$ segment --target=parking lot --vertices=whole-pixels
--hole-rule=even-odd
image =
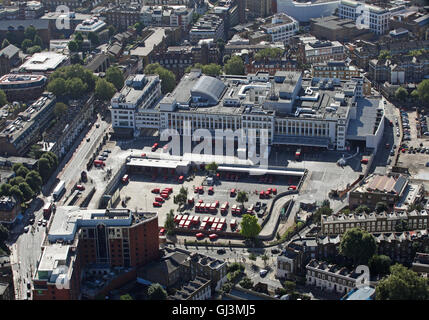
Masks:
[[[214,179],[213,187],[206,184],[203,171],[198,170],[195,175],[191,175],[185,179],[183,183],[177,183],[178,174],[168,175],[166,181],[164,175],[159,175],[154,178],[151,176],[143,174],[129,174],[129,182],[120,184],[120,199],[128,199],[124,204],[127,208],[151,211],[156,210],[158,213],[159,225],[164,225],[167,213],[172,210],[177,214],[198,216],[201,222],[204,217],[210,217],[225,218],[225,225],[222,230],[227,232],[236,231],[236,229],[231,229],[230,222],[234,218],[239,226],[242,214],[232,214],[232,207],[241,205],[236,199],[238,192],[245,191],[248,196],[248,201],[244,203],[245,209],[249,209],[252,205],[256,206],[259,201],[261,209],[254,208],[253,213],[258,218],[258,222],[261,223],[271,200],[274,196],[273,191],[278,194],[286,191],[295,188],[299,181],[299,177],[270,177],[266,177],[264,182],[262,176],[237,175],[231,176],[226,173],[219,175],[219,178]],[[193,199],[193,204],[186,204],[182,212],[178,212],[178,205],[174,204],[173,197],[178,194],[182,186],[188,189],[188,199]],[[170,186],[173,190],[169,197],[162,202],[161,207],[154,207],[155,197],[161,196],[152,192],[152,190],[157,188],[161,191]],[[207,209],[208,212],[196,212],[195,206],[201,206],[201,204],[211,204],[216,202],[218,200],[218,207],[214,210]],[[228,201],[228,209],[222,213],[220,209],[222,205]],[[195,188],[202,186],[202,191],[196,192]],[[231,196],[231,189],[235,189],[235,194]],[[264,193],[264,199],[260,199],[262,190]],[[117,206],[121,207],[123,203],[118,203]],[[198,229],[199,223],[193,227]],[[266,195],[269,190],[271,190],[270,194]],[[209,193],[209,189],[214,190]]]
[[[429,140],[424,135],[420,135],[418,131],[419,130],[418,125],[422,125],[423,121],[418,118],[416,111],[401,111],[401,119],[404,132],[404,139],[401,145],[400,154],[397,165],[399,166],[408,168],[410,174],[416,179],[427,180],[429,177],[429,168],[425,166],[429,160]]]

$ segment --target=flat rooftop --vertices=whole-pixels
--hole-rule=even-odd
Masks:
[[[94,227],[102,221],[107,227],[112,226],[131,226],[137,217],[139,221],[154,217],[155,215],[151,213],[134,213],[127,209],[85,209],[75,206],[64,206],[62,207],[57,207],[48,235],[48,241],[52,243],[59,240],[69,242],[74,240],[77,230],[81,227]]]
[[[29,59],[20,66],[19,69],[23,69],[30,72],[32,71],[35,72],[40,71],[44,72],[49,71],[53,71],[69,58],[65,55],[53,52],[39,52],[41,53],[36,53]]]
[[[10,141],[13,143],[16,139],[20,137],[22,133],[26,131],[34,122],[40,113],[44,112],[45,108],[51,104],[54,98],[47,96],[42,96],[31,105],[23,112],[19,113],[16,119],[7,123],[5,129],[0,132],[0,136],[8,136]]]
[[[166,32],[164,28],[152,28],[154,29],[150,29],[153,31],[151,35],[144,40],[144,46],[140,46],[135,48],[130,51],[130,55],[139,56],[143,57],[147,56],[151,53],[155,46],[159,45],[163,40],[166,36]]]
[[[356,113],[356,119],[350,119],[349,124],[347,131],[347,139],[352,139],[356,137],[363,137],[370,136],[374,134],[378,127],[377,122],[384,113],[384,108],[382,104],[380,99],[361,99],[363,98],[357,100]]]

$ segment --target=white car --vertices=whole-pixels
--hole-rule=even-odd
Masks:
[[[30,227],[28,226],[27,225],[24,229],[24,232],[28,233],[27,232],[29,231]]]
[[[263,277],[268,273],[268,270],[264,269],[263,269],[261,270],[260,271],[260,276]]]

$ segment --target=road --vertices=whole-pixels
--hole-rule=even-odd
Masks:
[[[43,218],[43,210],[41,209],[34,213],[35,217],[35,222],[27,233],[23,232],[10,247],[11,251],[11,258],[12,268],[14,275],[16,299],[19,300],[24,300],[32,297],[27,297],[27,284],[31,282],[32,275],[36,268],[35,268],[41,252],[41,245],[43,240],[44,240],[46,228],[37,225],[37,221],[41,218]],[[28,222],[29,214],[25,214],[21,228],[25,225],[29,225]]]
[[[86,165],[93,153],[96,149],[98,145],[102,140],[102,138],[109,128],[109,124],[106,122],[98,120],[92,127],[81,142],[69,161],[65,166],[63,170],[59,173],[57,177],[61,180],[66,181],[66,196],[72,191],[71,188],[79,181],[80,175],[82,170],[86,170]],[[100,125],[97,129],[96,124]]]
[[[396,156],[390,156],[391,149],[396,144],[395,155],[399,152],[401,136],[397,137],[396,132],[395,118],[400,119],[399,111],[394,105],[383,98],[385,109],[385,115],[386,119],[383,138],[375,158],[374,161],[374,165],[375,167],[374,172],[380,174],[386,174],[389,166],[393,166],[395,157]],[[393,122],[394,126],[392,127],[388,124],[389,120]],[[399,125],[400,133],[402,136],[402,129]],[[391,159],[391,163],[389,165],[388,161],[389,157]],[[389,144],[390,148],[386,148],[386,144]]]

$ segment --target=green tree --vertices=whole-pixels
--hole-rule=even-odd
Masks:
[[[19,188],[21,191],[23,195],[23,199],[25,202],[31,200],[34,195],[34,193],[30,186],[25,182],[23,182],[19,184]]]
[[[258,224],[258,220],[255,216],[248,214],[244,214],[242,218],[240,234],[249,239],[253,239],[258,235],[261,230],[261,226]]]
[[[286,291],[286,293],[290,293],[294,292],[296,288],[296,284],[295,282],[286,280],[283,284],[284,287]]]
[[[376,249],[376,245],[375,238],[369,233],[358,228],[353,228],[346,231],[343,236],[340,243],[340,254],[352,260],[354,265],[361,264],[367,264],[369,259],[375,254]]]
[[[406,89],[402,87],[399,87],[395,92],[395,98],[400,101],[403,102],[405,102],[408,96],[408,93]]]
[[[0,89],[0,107],[1,107],[8,103],[7,97],[4,91]]]
[[[12,187],[12,185],[8,183],[5,183],[0,185],[0,195],[3,196],[7,196],[11,195],[11,192],[10,191]]]
[[[148,290],[148,296],[149,300],[166,300],[167,298],[167,293],[159,283],[155,283],[151,285]]]
[[[106,80],[114,85],[118,91],[123,87],[124,83],[124,79],[122,71],[119,68],[115,67],[109,67],[106,72]]]
[[[55,104],[54,111],[53,111],[56,118],[60,118],[66,114],[68,109],[68,106],[65,104],[61,102],[59,102]]]
[[[126,295],[121,295],[120,298],[120,300],[134,300],[130,294],[124,294]]]
[[[245,289],[252,289],[254,285],[253,281],[249,278],[246,276],[244,276],[240,282],[239,281],[240,286],[244,288]]]
[[[25,179],[24,178],[20,176],[17,176],[9,180],[10,185],[14,186],[18,186],[21,183],[25,182]]]
[[[255,54],[255,60],[259,61],[267,59],[273,59],[282,57],[284,53],[284,50],[279,48],[266,48],[259,51],[259,52]]]
[[[87,90],[87,86],[81,79],[76,77],[76,78],[67,79],[65,83],[66,89],[67,94],[72,98],[76,99],[82,97],[82,96]]]
[[[426,79],[419,83],[416,90],[419,98],[422,103],[426,105],[429,105],[429,79]]]
[[[385,255],[374,255],[368,260],[368,265],[370,269],[371,274],[381,275],[385,275],[389,273],[389,270],[392,263],[391,258]]]
[[[236,197],[237,202],[240,202],[243,206],[244,204],[244,203],[248,201],[248,196],[246,192],[244,191],[239,191],[237,195],[237,199]]]
[[[66,81],[62,78],[57,78],[50,81],[47,86],[47,90],[53,93],[55,96],[60,97],[64,96],[65,95],[67,91],[66,86]]]
[[[210,64],[202,66],[202,73],[203,73],[209,76],[213,76],[215,77],[221,74],[222,67],[220,65],[213,63]]]
[[[390,51],[386,50],[381,50],[378,57],[378,60],[384,60],[391,59],[391,56]]]
[[[99,37],[96,33],[92,32],[88,33],[88,40],[92,41],[91,42],[91,45],[96,46],[98,46],[100,42]]]
[[[183,186],[179,192],[180,193],[173,197],[173,202],[179,206],[179,208],[185,205],[187,201],[187,188],[186,190]]]
[[[24,34],[25,38],[28,39],[33,40],[37,34],[37,31],[35,27],[31,25],[25,29]]]
[[[147,65],[144,71],[145,74],[155,74],[159,75],[161,82],[161,90],[163,94],[169,93],[169,92],[173,91],[176,85],[176,79],[174,73],[162,67],[157,63]]]
[[[79,46],[77,42],[78,41],[72,40],[68,43],[68,47],[71,52],[78,52],[79,48]]]
[[[426,279],[420,276],[415,272],[406,268],[406,267],[400,264],[396,264],[390,267],[390,275],[379,281],[376,290],[376,300],[429,300],[429,295],[428,284]]]
[[[33,53],[41,52],[42,50],[41,46],[37,45],[36,45],[29,47],[26,52],[29,54],[35,54]]]
[[[355,211],[357,212],[355,213],[361,213],[365,212],[366,213],[370,213],[371,211],[371,210],[368,206],[364,205],[359,205],[361,206],[357,207]]]
[[[244,75],[245,69],[243,60],[238,56],[236,55],[227,61],[224,67],[224,70],[225,74],[234,75]]]
[[[27,49],[33,46],[33,44],[32,40],[28,39],[24,39],[21,44],[21,49],[25,52],[27,52]]]
[[[40,158],[38,161],[38,171],[44,182],[46,182],[49,178],[51,174],[52,170],[52,167],[50,163],[49,159],[45,158]]]
[[[6,39],[8,38],[5,38],[2,43],[2,48],[1,46],[2,49],[10,45],[10,42]]]
[[[28,183],[28,184],[34,192],[38,194],[40,191],[43,184],[43,181],[40,175],[37,171],[33,170],[32,170],[26,175],[25,180],[25,182]]]
[[[320,222],[322,215],[330,216],[332,214],[333,210],[330,208],[326,206],[321,206],[323,207],[319,207],[313,215],[312,217],[312,221],[316,223]]]
[[[13,164],[12,168],[13,172],[17,173],[17,172],[20,168],[24,167],[22,163],[16,163],[14,164]]]
[[[174,216],[174,211],[171,209],[168,214],[167,214],[165,223],[164,224],[164,228],[166,229],[167,233],[167,235],[172,235],[174,232],[175,227]]]
[[[95,91],[95,96],[99,99],[105,101],[109,101],[114,95],[117,91],[114,85],[104,79],[98,79],[96,84]]]
[[[16,172],[16,175],[21,177],[25,178],[27,174],[28,174],[30,170],[27,168],[23,166],[22,166],[18,168]]]
[[[210,172],[210,171],[212,172],[216,172],[218,168],[218,164],[216,162],[212,162],[208,164],[205,167],[206,170]]]
[[[40,36],[39,35],[35,35],[35,36],[33,40],[33,45],[36,45],[41,47],[42,49],[43,45],[43,42]]]
[[[384,202],[378,202],[375,209],[377,213],[385,212],[385,211],[387,212],[389,210],[387,204]]]
[[[83,41],[84,39],[81,33],[79,32],[78,31],[75,35],[74,39],[77,41]]]
[[[137,34],[139,34],[140,35],[144,27],[143,23],[141,22],[137,22],[134,26],[134,27],[136,30]]]
[[[46,158],[48,159],[50,163],[52,168],[55,169],[58,165],[58,157],[52,152],[46,152],[41,155],[41,158]]]
[[[18,185],[13,185],[10,189],[10,194],[14,196],[19,202],[23,202],[24,196]]]
[[[419,94],[417,90],[418,89],[416,89],[412,91],[410,95],[410,97],[413,101],[414,102],[418,101],[419,99]]]

